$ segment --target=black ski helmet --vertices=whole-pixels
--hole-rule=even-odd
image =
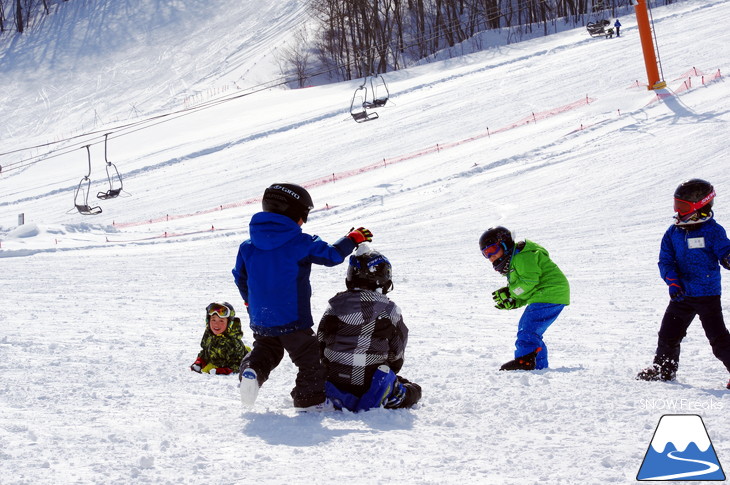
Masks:
[[[677,224],[694,224],[703,222],[712,215],[712,208],[716,194],[713,186],[706,180],[694,178],[684,182],[679,185],[675,191],[674,196],[674,210],[676,214]]]
[[[504,254],[492,262],[494,269],[502,274],[507,274],[509,268],[509,264],[515,244],[510,231],[506,228],[502,226],[495,226],[485,231],[481,236],[479,240],[479,247],[482,252],[486,248],[495,244],[501,244]]]
[[[349,262],[346,279],[346,285],[348,289],[368,289],[374,291],[381,288],[382,295],[393,289],[392,276],[392,266],[388,259],[383,255],[376,251],[370,251],[359,255],[354,255],[349,258]]]
[[[309,193],[301,186],[295,184],[285,183],[279,183],[273,184],[265,190],[262,201],[262,207],[265,212],[272,212],[287,216],[296,222],[301,218],[306,223],[309,212],[313,207],[313,202]]]
[[[208,324],[210,320],[211,315],[215,313],[222,318],[227,318],[229,323],[232,321],[235,316],[235,311],[232,305],[227,302],[223,301],[221,302],[214,302],[209,304],[206,308],[206,324]]]

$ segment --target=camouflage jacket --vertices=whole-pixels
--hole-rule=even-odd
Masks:
[[[215,335],[207,324],[201,343],[201,350],[197,356],[202,359],[207,363],[217,368],[222,367],[228,367],[238,372],[241,361],[248,352],[243,340],[243,335],[240,318],[234,317],[232,322],[227,326],[226,331],[219,335]]]

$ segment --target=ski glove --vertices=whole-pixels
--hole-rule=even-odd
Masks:
[[[668,286],[668,289],[671,301],[675,302],[679,302],[683,300],[685,295],[685,291],[681,285],[679,279],[675,271],[669,271],[664,278],[664,279]]]
[[[220,367],[215,369],[215,374],[218,375],[229,375],[233,373],[233,369],[226,367]]]
[[[684,299],[685,293],[683,288],[677,284],[669,285],[669,293],[671,301],[676,302],[680,302]]]
[[[387,409],[394,409],[398,407],[404,400],[406,396],[406,388],[401,383],[396,380],[394,387],[389,395],[385,397],[383,401],[382,406]]]
[[[723,267],[728,270],[730,270],[730,253],[728,253],[720,262]]]
[[[352,228],[347,236],[350,239],[357,245],[364,242],[372,242],[373,235],[371,231],[363,227],[356,229]]]
[[[505,310],[513,309],[517,307],[517,303],[515,299],[510,296],[509,287],[504,287],[497,290],[492,293],[493,299],[496,303],[495,308]]]
[[[191,365],[190,369],[198,373],[202,373],[203,366],[204,368],[206,364],[206,362],[200,357],[198,357],[195,362]]]

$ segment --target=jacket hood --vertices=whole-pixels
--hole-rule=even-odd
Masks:
[[[298,235],[302,234],[302,229],[298,224],[288,217],[280,214],[265,212],[260,212],[253,215],[249,225],[250,239],[254,246],[259,249],[266,250],[272,250],[280,247]]]
[[[531,241],[529,239],[525,239],[521,244],[517,244],[518,250],[517,252],[523,253],[524,252],[538,252],[545,253],[546,256],[550,256],[546,249],[538,244]]]

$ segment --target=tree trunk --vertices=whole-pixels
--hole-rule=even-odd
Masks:
[[[0,33],[4,32],[5,30],[5,26],[4,7],[3,2],[4,1],[0,0]]]
[[[24,29],[24,24],[22,10],[21,0],[16,0],[16,22],[17,30],[19,33],[23,33]]]

